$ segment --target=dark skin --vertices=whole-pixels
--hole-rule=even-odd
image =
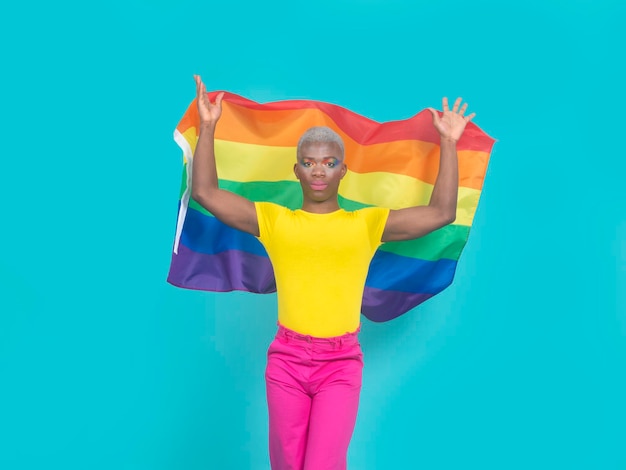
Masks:
[[[294,172],[301,184],[303,195],[302,210],[314,213],[327,213],[339,210],[338,200],[337,196],[339,184],[347,172],[347,166],[343,161],[343,157],[340,147],[335,143],[326,143],[320,142],[303,146],[297,157],[297,162],[294,166]]]
[[[461,105],[461,98],[457,99],[450,110],[447,98],[442,99],[443,112],[440,116],[434,108],[429,108],[433,118],[433,124],[440,136],[440,159],[439,172],[428,204],[390,211],[382,238],[383,242],[418,238],[453,222],[456,216],[458,189],[458,165],[456,144],[462,135],[467,123],[474,117],[475,112],[466,116],[467,104]],[[217,96],[214,104],[208,98],[205,86],[199,76],[195,75],[198,111],[200,118],[199,136],[193,160],[192,175],[192,198],[225,224],[259,237],[259,227],[254,203],[246,198],[219,188],[215,160],[214,143],[215,129],[221,115],[223,92]],[[347,171],[340,148],[334,143],[318,143],[305,146],[301,149],[294,171],[301,184],[303,192],[302,210],[317,213],[329,213],[339,209],[338,198],[339,183]]]

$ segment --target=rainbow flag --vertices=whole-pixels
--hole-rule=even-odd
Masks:
[[[369,206],[381,206],[395,209],[428,203],[438,171],[439,136],[433,126],[430,111],[424,110],[407,120],[378,123],[336,105],[316,101],[296,100],[260,104],[231,93],[225,93],[222,116],[217,125],[215,147],[220,186],[254,201],[270,201],[293,209],[300,208],[302,201],[301,188],[293,172],[298,138],[309,127],[323,125],[331,127],[344,139],[348,172],[340,185],[340,205],[347,211]],[[458,144],[460,182],[457,215],[454,223],[417,240],[386,243],[379,248],[372,261],[363,296],[362,313],[372,321],[386,321],[401,315],[444,289],[452,282],[459,257],[466,242],[479,199],[494,140],[470,122]],[[177,226],[168,282],[179,287],[220,292],[238,290],[259,293],[275,292],[276,286],[270,261],[261,243],[253,236],[226,226],[190,198],[192,160],[197,140],[199,119],[195,99],[189,106],[174,132],[174,138],[183,151],[183,173]],[[208,94],[213,101],[217,92]]]

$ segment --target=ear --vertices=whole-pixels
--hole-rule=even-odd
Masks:
[[[298,180],[300,179],[300,177],[298,173],[298,163],[295,163],[294,166],[293,170],[295,175]]]
[[[346,175],[347,171],[347,166],[344,162],[342,165],[341,174],[341,180]]]

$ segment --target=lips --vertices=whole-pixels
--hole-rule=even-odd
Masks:
[[[311,184],[311,188],[316,191],[320,191],[325,189],[328,185],[326,183],[320,182],[314,182],[312,183]]]

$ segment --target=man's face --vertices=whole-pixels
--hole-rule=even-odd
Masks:
[[[298,160],[294,167],[294,171],[301,184],[304,198],[317,202],[321,202],[336,196],[338,189],[339,183],[347,171],[347,167],[343,162],[343,156],[338,145],[334,143],[312,143],[302,147],[298,156]]]

